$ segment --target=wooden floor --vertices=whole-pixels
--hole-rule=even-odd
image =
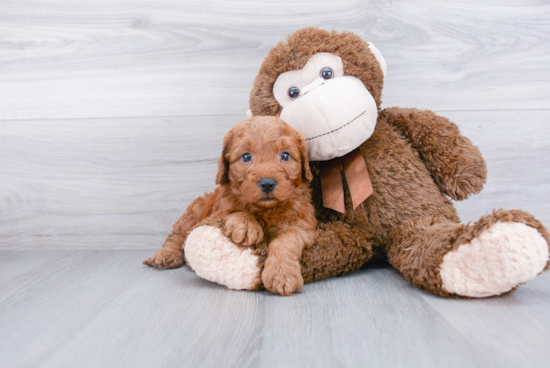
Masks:
[[[140,265],[150,251],[0,251],[0,367],[361,367],[547,367],[550,360],[550,273],[540,276],[509,296],[478,300],[454,300],[437,297],[411,286],[392,268],[364,268],[353,274],[306,285],[301,293],[285,298],[264,291],[258,292],[233,291],[201,279],[186,267],[165,272]]]

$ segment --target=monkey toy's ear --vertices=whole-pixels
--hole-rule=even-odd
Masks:
[[[376,48],[372,42],[369,42],[368,47],[375,56],[382,70],[384,77],[386,76],[387,72],[387,64],[380,51]]]
[[[221,156],[218,162],[218,171],[216,177],[216,184],[224,184],[229,183],[229,179],[228,175],[230,162],[227,158],[230,150],[230,145],[232,140],[233,134],[231,130],[224,136],[223,143],[223,147]]]

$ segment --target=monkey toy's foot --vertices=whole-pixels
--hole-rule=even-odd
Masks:
[[[532,279],[538,274],[549,268],[549,250],[550,236],[544,226],[529,213],[519,210],[498,210],[483,217],[473,224],[460,224],[441,217],[430,217],[409,221],[393,230],[388,251],[390,262],[401,272],[407,280],[420,287],[444,297],[456,296],[478,298],[502,295],[514,290],[517,286]]]
[[[549,260],[549,244],[537,229],[522,222],[497,222],[483,230],[467,243],[461,245],[456,249],[446,254],[440,267],[440,273],[443,289],[450,293],[462,296],[475,297],[485,297],[503,294],[532,279],[546,268]]]
[[[185,248],[185,258],[189,267],[197,273],[197,275],[205,279],[225,286],[232,289],[243,290],[251,290],[258,289],[262,285],[261,281],[260,270],[258,263],[258,257],[254,254],[250,248],[239,247],[223,234],[222,230],[213,226],[199,226],[190,233],[186,241]]]
[[[548,234],[544,226],[529,213],[518,210],[509,211],[499,210],[482,218],[477,223],[466,228],[464,235],[468,235],[469,241],[461,245],[444,255],[440,268],[440,273],[443,289],[450,293],[458,295],[479,298],[504,294],[515,289],[519,285],[532,279],[547,268],[549,264],[549,253]]]

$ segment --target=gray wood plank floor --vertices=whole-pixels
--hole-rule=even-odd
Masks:
[[[364,268],[350,275],[309,284],[296,296],[285,298],[264,291],[254,292],[233,291],[201,279],[186,267],[168,271],[155,270],[139,264],[150,251],[0,251],[1,272],[8,263],[11,272],[2,272],[0,280],[0,367],[256,367],[545,367],[550,358],[550,273],[540,276],[507,297],[476,300],[454,300],[437,297],[411,286],[392,268]]]

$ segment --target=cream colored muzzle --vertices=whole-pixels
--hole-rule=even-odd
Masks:
[[[372,136],[377,120],[377,107],[374,99],[360,80],[351,76],[345,76],[328,80],[319,78],[301,89],[301,96],[282,109],[280,117],[289,124],[305,135],[310,159],[314,161],[324,161],[343,156],[356,148]]]

